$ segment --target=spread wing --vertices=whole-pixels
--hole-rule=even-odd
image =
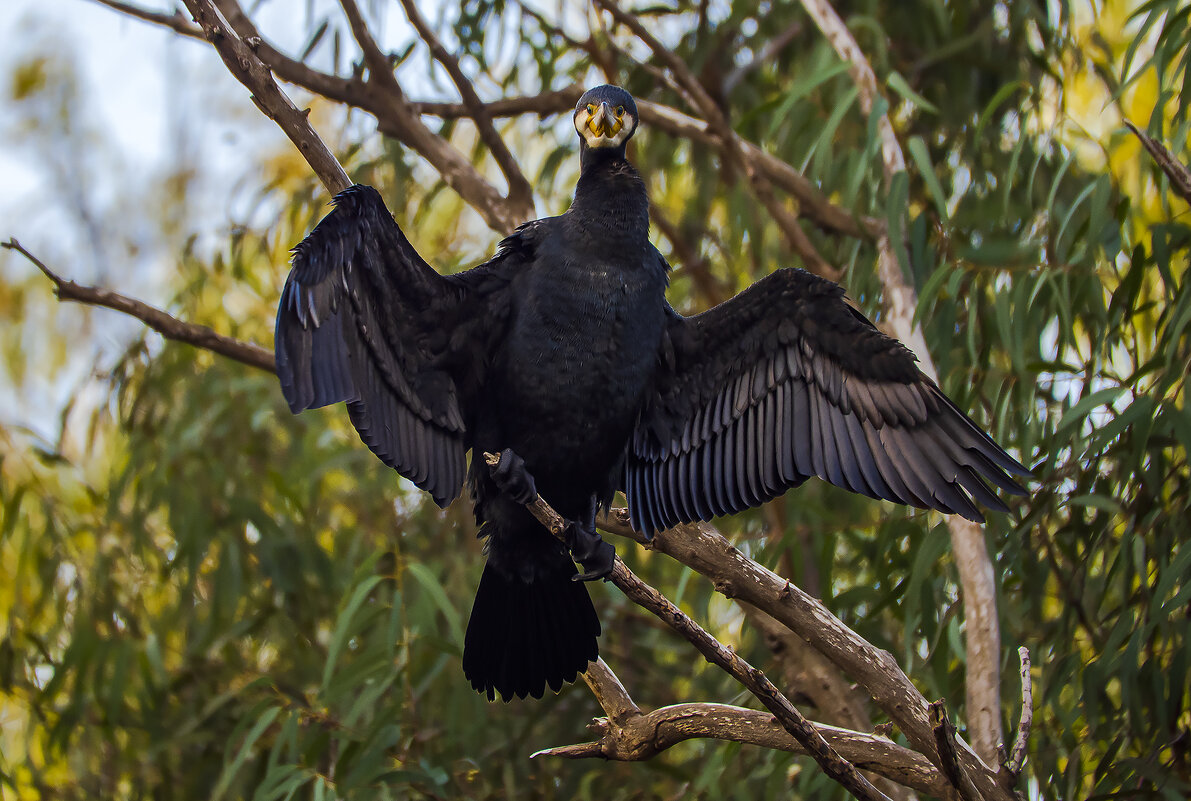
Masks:
[[[770,499],[814,476],[867,496],[959,514],[976,521],[984,520],[973,499],[992,509],[1007,509],[988,482],[1011,494],[1025,494],[1011,476],[1029,472],[988,437],[918,369],[910,350],[886,335],[844,301],[841,286],[800,270],[781,270],[707,312],[687,318],[672,313],[657,380],[633,436],[626,464],[625,483],[633,525],[647,534],[683,522],[737,512]]]
[[[295,249],[292,269],[282,292],[275,333],[276,364],[283,392],[293,412],[346,401],[350,418],[365,444],[383,461],[430,494],[443,507],[460,494],[466,469],[467,423],[493,332],[501,323],[502,268],[517,258],[520,234],[508,239],[493,261],[458,276],[440,276],[414,250],[373,188],[356,184],[335,197],[336,208]]]

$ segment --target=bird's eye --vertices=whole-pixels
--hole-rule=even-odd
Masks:
[[[623,106],[616,106],[615,113],[618,118],[624,115],[625,110]]]
[[[586,109],[587,113],[592,114],[593,114],[595,110],[595,106],[594,105],[590,103],[586,105]]]

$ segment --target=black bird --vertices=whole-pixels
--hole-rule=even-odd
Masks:
[[[669,265],[648,239],[648,200],[643,182],[624,152],[640,121],[633,98],[619,87],[603,85],[583,94],[574,112],[582,165],[573,203],[565,214],[524,224],[502,242],[492,260],[461,274],[441,276],[416,253],[373,188],[356,185],[337,195],[334,209],[297,248],[277,316],[276,357],[283,392],[293,412],[345,401],[352,423],[373,453],[445,506],[460,494],[466,475],[488,554],[467,630],[462,667],[473,686],[491,699],[556,692],[596,658],[600,624],[583,581],[607,575],[615,553],[595,532],[594,513],[619,489],[626,493],[633,524],[646,533],[755,506],[814,476],[868,496],[984,519],[972,499],[995,510],[1007,509],[987,482],[1011,494],[1025,494],[1011,476],[1028,472],[966,417],[916,366],[914,356],[846,303],[839,285],[798,269],[779,270],[709,312],[683,318],[665,300]],[[522,505],[538,492],[571,522],[565,549]],[[501,452],[500,466],[491,473],[478,453]]]

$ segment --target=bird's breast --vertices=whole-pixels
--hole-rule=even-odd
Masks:
[[[622,449],[654,371],[664,319],[664,278],[640,270],[635,272],[620,265],[593,260],[580,264],[564,264],[534,276],[525,288],[500,360],[503,390],[500,394],[506,432],[527,461],[542,461],[551,450],[570,460],[581,449],[588,463],[614,460]]]

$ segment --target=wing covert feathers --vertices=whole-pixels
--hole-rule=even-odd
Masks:
[[[673,356],[662,360],[657,385],[630,442],[625,484],[632,520],[638,529],[649,534],[675,524],[740,511],[771,499],[815,476],[862,495],[961,515],[976,522],[984,519],[975,502],[1000,511],[1008,509],[989,484],[1014,495],[1025,492],[1012,478],[1029,472],[973,423],[917,368],[912,354],[845,303],[838,285],[799,270],[784,270],[767,277],[733,299],[699,316],[671,318],[670,334]]]
[[[445,367],[453,355],[435,336],[461,298],[461,284],[441,277],[420,258],[389,214],[379,194],[373,188],[356,185],[335,196],[336,207],[294,251],[293,267],[282,292],[275,337],[276,363],[284,394],[293,412],[346,401],[351,420],[365,443],[382,461],[431,494],[439,505],[446,505],[460,493],[465,473],[464,414],[454,372]]]

